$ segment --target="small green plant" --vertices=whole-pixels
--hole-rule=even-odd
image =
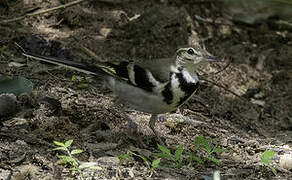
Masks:
[[[149,168],[153,170],[161,167],[158,165],[160,164],[161,158],[154,159],[151,164],[149,160],[145,157],[137,153],[131,152],[133,151],[128,150],[127,153],[123,154],[119,156],[120,161],[124,161],[125,159],[129,159],[134,160],[134,156],[139,158],[143,160],[144,164]]]
[[[137,153],[133,152],[129,150],[128,149],[127,153],[123,154],[119,156],[120,161],[124,161],[126,159],[132,159],[133,161],[134,157],[134,156],[140,158],[142,161],[143,159],[144,164],[149,168],[150,168],[150,161],[145,157]]]
[[[168,164],[164,167],[176,167],[174,168],[180,169],[182,168],[183,158],[182,156],[183,152],[184,149],[182,145],[179,145],[175,151],[173,155],[170,150],[166,147],[158,144],[158,148],[161,152],[152,154],[157,157],[159,158],[157,159],[155,159],[152,164],[154,163],[157,169],[158,168],[165,168],[162,166],[159,165],[162,158],[168,160]]]
[[[83,152],[83,150],[79,149],[73,149],[71,150],[70,146],[72,145],[73,141],[74,140],[69,140],[64,143],[56,141],[54,141],[54,144],[58,146],[52,150],[57,150],[65,152],[68,155],[60,155],[57,157],[61,160],[57,161],[57,164],[62,164],[69,165],[71,171],[78,172],[81,176],[82,180],[83,178],[83,170],[101,170],[102,168],[96,165],[98,164],[94,162],[81,162],[75,157],[74,156]]]
[[[276,172],[275,168],[271,166],[272,160],[272,159],[275,155],[275,151],[271,150],[265,150],[263,154],[261,156],[261,160],[264,165],[271,169],[271,170],[275,175],[276,173]]]
[[[202,134],[195,139],[194,143],[197,151],[204,151],[206,155],[202,158],[198,157],[200,156],[195,155],[195,152],[191,152],[187,150],[184,150],[184,146],[180,145],[173,151],[166,147],[158,144],[158,148],[160,152],[156,153],[152,153],[155,158],[156,159],[150,160],[139,154],[131,151],[127,151],[127,153],[123,154],[119,157],[121,161],[128,159],[134,160],[138,158],[142,160],[147,167],[152,170],[156,169],[175,168],[181,170],[183,165],[186,164],[190,166],[194,165],[194,162],[198,162],[202,164],[203,164],[205,160],[208,160],[216,163],[220,163],[222,161],[214,157],[214,153],[218,153],[227,151],[228,150],[218,148],[217,146],[213,146],[212,144],[212,140],[208,138],[205,138]]]
[[[167,122],[171,122],[182,123],[185,121],[183,118],[169,118],[168,117]]]
[[[83,77],[75,75],[73,75],[71,79],[74,84],[75,84],[78,89],[83,89],[88,87],[88,84],[84,82],[86,81]]]
[[[160,165],[160,160],[161,160],[160,158],[153,160],[151,164],[150,165],[150,160],[149,160],[145,157],[137,153],[133,152],[129,150],[128,149],[127,153],[120,155],[119,158],[121,162],[125,160],[125,159],[129,159],[134,160],[135,158],[133,157],[137,157],[143,160],[144,164],[146,164],[146,165],[150,170],[151,174],[149,175],[148,179],[151,178],[152,175],[155,169],[160,168],[159,163]]]
[[[170,150],[166,147],[159,145],[158,144],[158,149],[162,152],[157,153],[153,153],[154,156],[159,157],[155,159],[152,162],[143,156],[137,153],[130,151],[126,151],[128,152],[119,156],[120,160],[123,161],[126,159],[130,159],[134,160],[134,157],[137,157],[143,160],[144,164],[149,168],[153,170],[156,169],[161,169],[165,168],[174,167],[180,169],[181,169],[183,160],[182,155],[183,150],[183,146],[181,145],[177,148],[174,154],[172,154]],[[162,159],[166,160],[170,160],[170,163],[165,166],[161,166],[160,164]]]
[[[153,160],[151,165],[153,169],[156,169],[160,167],[159,165],[161,160],[161,158],[156,158],[158,159]]]
[[[3,45],[0,47],[0,54],[2,54],[7,56],[11,56],[11,54],[8,50],[7,46]]]
[[[216,163],[220,163],[221,161],[213,156],[214,153],[218,153],[227,151],[225,149],[221,149],[216,146],[212,147],[212,140],[210,138],[206,138],[202,135],[201,135],[197,137],[194,142],[195,147],[197,150],[201,150],[205,151],[207,155],[206,156],[204,159],[206,159]],[[196,161],[202,164],[204,161],[204,160],[197,156],[192,153],[190,153],[190,156]]]

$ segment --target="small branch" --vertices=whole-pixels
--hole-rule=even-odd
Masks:
[[[86,54],[90,57],[94,59],[98,62],[106,62],[106,60],[104,60],[100,57],[98,56],[92,51],[86,47],[85,47],[81,45],[80,44],[80,49]]]
[[[231,62],[230,60],[225,67],[224,67],[220,70],[212,74],[213,75],[219,74],[220,73],[224,71],[230,66]]]
[[[219,84],[204,78],[203,80],[202,78],[202,80],[212,84],[223,89],[228,92],[239,98],[244,100],[247,101],[247,100],[234,92],[223,86]]]
[[[230,66],[231,62],[230,60],[227,64],[228,65],[226,65],[220,70],[216,72],[212,73],[208,73],[200,69],[199,69],[196,71],[203,73],[199,75],[203,77],[218,75],[216,74],[218,74],[224,71]]]
[[[257,109],[257,105],[253,103],[247,99],[230,90],[222,85],[219,84],[210,80],[203,78],[200,79],[204,81],[205,81],[214,85],[220,88],[221,88],[237,97],[243,101],[247,102],[249,104],[253,107]],[[240,114],[239,116],[241,116]]]
[[[11,19],[0,21],[0,24],[5,24],[17,21],[19,21],[28,17],[31,17],[46,13],[48,13],[48,12],[60,9],[65,9],[65,8],[79,4],[85,1],[88,1],[86,0],[75,0],[77,1],[70,2],[66,4],[51,8],[42,10],[39,10],[35,12],[26,14],[22,16]]]
[[[204,18],[198,15],[195,15],[195,19],[201,22],[206,23],[218,25],[223,25],[230,26],[233,25],[229,23],[228,25],[228,23],[216,22],[216,21]]]

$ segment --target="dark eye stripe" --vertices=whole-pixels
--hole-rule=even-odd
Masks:
[[[187,58],[184,59],[188,61],[193,61],[193,59]]]

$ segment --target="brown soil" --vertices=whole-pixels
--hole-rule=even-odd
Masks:
[[[91,179],[203,179],[202,173],[210,176],[215,170],[220,170],[222,179],[292,179],[292,172],[279,166],[279,160],[283,154],[291,154],[292,120],[291,108],[292,104],[292,33],[285,30],[276,30],[264,23],[252,26],[233,22],[218,2],[197,0],[191,1],[137,1],[133,0],[121,1],[102,0],[85,2],[68,8],[50,12],[18,21],[0,25],[0,47],[7,46],[6,53],[0,53],[0,73],[8,75],[21,75],[33,81],[35,89],[34,95],[24,96],[27,103],[19,114],[3,119],[0,134],[0,179],[75,179],[80,178],[78,174],[70,173],[68,167],[56,165],[58,152],[52,150],[54,146],[53,141],[65,141],[74,138],[73,147],[86,151],[78,156],[78,160],[98,162],[103,169],[99,171],[88,172]],[[89,49],[97,55],[99,59],[106,61],[161,58],[173,56],[177,48],[198,42],[205,45],[208,51],[225,61],[207,66],[200,71],[202,78],[201,88],[191,100],[177,111],[166,115],[168,119],[184,118],[185,122],[163,121],[157,123],[157,129],[171,150],[181,144],[190,152],[194,147],[194,139],[201,134],[212,139],[214,144],[229,151],[214,155],[223,162],[217,164],[208,160],[202,164],[195,163],[191,166],[184,165],[181,171],[174,168],[151,171],[143,162],[136,160],[120,163],[117,158],[129,150],[135,151],[153,160],[151,153],[157,152],[156,139],[147,125],[150,115],[135,111],[119,103],[111,93],[102,86],[100,80],[84,74],[27,59],[20,54],[16,47],[15,42],[28,51],[39,54],[93,63],[97,60],[86,53],[85,48]],[[13,0],[0,2],[0,20],[14,18],[35,10],[53,7],[68,2],[63,0],[46,0],[30,1]],[[276,175],[260,161],[260,157],[265,150],[274,150],[276,153],[272,165],[278,170]],[[49,97],[61,104],[61,108],[52,108],[38,102],[45,97]],[[71,81],[73,75],[81,76],[88,87],[78,89],[78,83]],[[8,63],[13,61],[24,63],[23,67],[9,67]],[[145,148],[136,140],[142,138]]]

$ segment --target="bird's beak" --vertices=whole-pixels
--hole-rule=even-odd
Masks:
[[[213,62],[218,62],[222,60],[212,55],[204,55],[203,57],[206,61]]]

